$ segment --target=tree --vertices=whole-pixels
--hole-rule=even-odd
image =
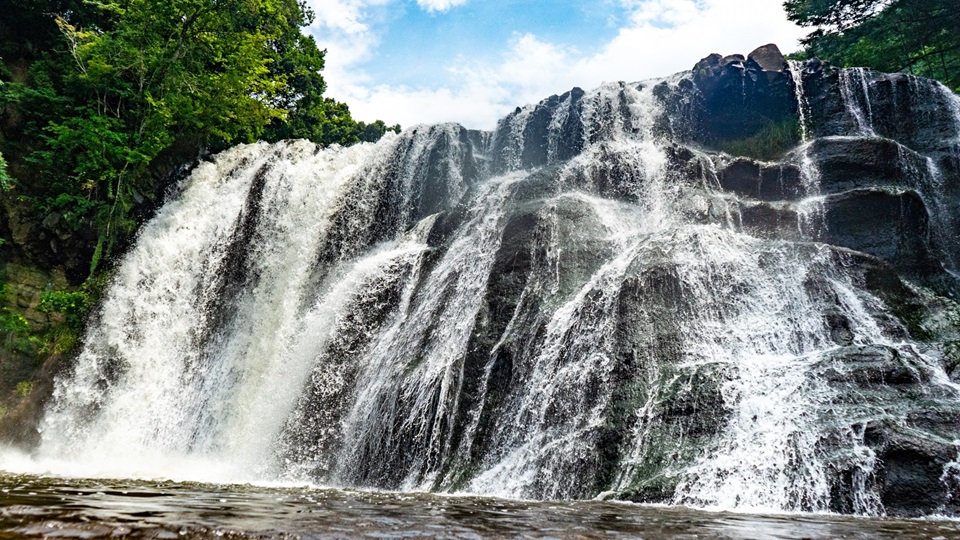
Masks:
[[[888,72],[905,71],[937,79],[953,89],[960,92],[960,2],[956,0],[787,0],[784,4],[789,19],[803,26],[816,28],[803,41],[808,55],[815,56],[842,66],[865,66]]]
[[[888,0],[786,0],[784,6],[788,14],[788,18],[803,26],[813,26],[843,30],[856,26],[875,16],[891,2]]]
[[[45,214],[56,213],[73,229],[96,229],[97,242],[91,257],[91,274],[119,238],[129,237],[135,231],[134,207],[157,194],[158,164],[166,160],[187,160],[203,149],[216,151],[236,142],[302,137],[324,144],[347,144],[380,136],[387,128],[381,121],[368,126],[353,120],[346,105],[324,96],[326,86],[320,73],[325,55],[301,29],[312,21],[313,14],[301,0],[59,0],[51,2],[0,0],[0,52],[3,56],[0,83],[0,149],[12,161],[20,196]]]
[[[271,41],[280,40],[292,20],[296,25],[304,20],[296,3],[286,0],[129,0],[120,4],[101,4],[101,20],[113,20],[112,28],[105,32],[94,23],[83,27],[60,16],[56,19],[74,68],[62,77],[73,106],[62,118],[52,118],[42,131],[43,147],[31,156],[52,178],[58,169],[70,171],[45,203],[65,215],[94,221],[100,233],[92,264],[94,270],[102,255],[108,253],[118,231],[128,235],[136,225],[129,216],[136,200],[151,192],[150,164],[180,137],[188,137],[202,144],[252,140],[260,134],[270,120],[283,114],[272,100],[286,84],[285,78],[272,76],[270,65],[276,57]]]

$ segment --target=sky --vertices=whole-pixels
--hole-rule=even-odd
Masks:
[[[470,128],[493,130],[497,120],[515,108],[579,86],[588,90],[610,81],[636,81],[665,76],[688,69],[710,53],[745,55],[758,46],[775,42],[784,54],[798,50],[798,40],[808,32],[788,21],[779,0],[307,0],[317,18],[307,30],[327,52],[323,74],[328,86],[326,95],[347,103],[355,119],[369,122],[378,119],[408,127],[421,123],[456,122]]]

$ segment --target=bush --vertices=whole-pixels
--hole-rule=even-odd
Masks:
[[[16,386],[15,393],[21,397],[26,397],[31,391],[33,386],[32,382],[26,381],[20,381]]]
[[[800,126],[797,117],[788,117],[778,124],[771,121],[769,125],[754,135],[743,139],[722,141],[718,145],[719,149],[732,155],[748,157],[761,160],[775,160],[780,158],[789,150],[800,142]]]
[[[69,328],[76,332],[81,331],[89,306],[89,298],[87,293],[83,291],[70,292],[60,291],[51,291],[42,294],[37,310],[45,314],[55,313],[59,313],[63,315]]]

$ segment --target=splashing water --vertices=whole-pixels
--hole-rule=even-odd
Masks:
[[[851,512],[882,514],[877,485],[878,453],[868,441],[879,424],[903,427],[917,405],[863,384],[876,365],[893,366],[930,407],[956,408],[958,394],[935,352],[917,345],[868,283],[865,255],[823,244],[827,196],[809,134],[800,63],[789,63],[803,140],[780,165],[799,170],[797,199],[776,204],[796,212],[799,230],[783,238],[746,229],[730,210],[740,201],[720,188],[718,155],[680,144],[668,105],[687,75],[636,84],[608,84],[590,92],[575,91],[514,112],[486,135],[453,125],[421,126],[373,144],[322,149],[303,141],[240,146],[200,165],[150,224],[121,263],[72,371],[57,379],[32,467],[68,474],[174,478],[228,482],[311,481],[340,486],[459,492],[526,498],[589,498],[597,495],[725,508],[828,511],[844,493]],[[841,71],[840,93],[859,136],[874,135],[866,72]],[[913,152],[897,159],[925,164],[914,173],[919,184],[947,183],[933,158]]]

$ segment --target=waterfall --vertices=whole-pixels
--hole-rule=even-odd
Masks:
[[[74,364],[59,377],[42,423],[36,461],[60,473],[237,482],[292,481],[355,488],[440,491],[541,499],[609,497],[725,508],[882,514],[890,505],[884,469],[896,459],[900,437],[949,455],[934,481],[953,487],[957,453],[948,422],[960,404],[960,392],[945,370],[949,350],[919,338],[918,328],[948,328],[950,301],[899,277],[899,268],[833,239],[861,241],[863,234],[837,216],[837,198],[859,196],[859,179],[842,176],[845,161],[824,151],[874,135],[883,123],[864,70],[844,70],[831,98],[856,127],[856,137],[815,137],[813,99],[804,93],[801,64],[791,61],[783,83],[800,122],[802,142],[774,163],[727,156],[689,139],[698,95],[688,72],[658,80],[573,91],[515,110],[487,134],[452,125],[418,126],[374,144],[325,148],[303,141],[245,145],[220,153],[185,179],[121,261]],[[868,193],[881,198],[956,189],[950,152],[890,143],[900,176]],[[955,224],[954,205],[927,205],[935,224]],[[748,186],[723,184],[737,170],[749,170]],[[935,306],[935,318],[916,322],[921,306]],[[944,254],[954,248],[945,234],[933,234]],[[919,422],[931,410],[946,420]]]
[[[436,477],[442,457],[446,453],[450,429],[454,421],[462,376],[462,361],[477,315],[500,239],[505,206],[513,186],[524,178],[523,174],[515,173],[487,181],[478,193],[481,206],[470,209],[474,215],[452,242],[447,256],[440,260],[422,285],[421,293],[360,361],[361,367],[353,405],[343,420],[343,453],[334,477],[341,482],[364,481],[373,476],[406,473],[400,485],[406,489],[429,487]],[[423,449],[402,470],[380,470],[376,461],[385,455],[402,455],[410,446]],[[431,341],[423,343],[428,334]]]
[[[829,264],[823,251],[810,254],[791,254],[777,266],[795,274],[791,276],[759,269],[751,275],[760,281],[754,296],[747,301],[754,308],[743,314],[749,320],[726,325],[723,330],[738,332],[726,338],[741,345],[737,347],[725,347],[719,358],[736,366],[739,374],[721,389],[724,399],[737,404],[717,452],[703,459],[689,470],[674,499],[678,503],[696,503],[722,507],[746,506],[756,508],[819,511],[829,510],[830,487],[818,428],[839,393],[814,373],[838,346],[831,340],[829,328],[818,319],[816,301],[803,287],[804,277],[814,273],[817,266]],[[849,277],[841,275],[826,282],[830,293],[843,299],[845,311],[852,318],[853,342],[873,343],[883,334],[862,304],[875,300],[859,295],[849,282]],[[753,317],[803,321],[803,328],[765,324]],[[864,507],[856,510],[862,513],[873,509]]]
[[[876,136],[873,126],[873,116],[871,108],[870,92],[867,69],[862,68],[848,68],[840,71],[840,80],[839,84],[844,106],[847,113],[854,125],[854,133],[858,135],[871,136]]]
[[[935,226],[935,237],[943,247],[941,259],[947,270],[960,282],[960,234],[956,234],[960,227],[960,200],[957,186],[949,182],[941,167],[954,168],[960,163],[960,96],[941,84],[935,84],[935,92],[946,105],[952,129],[950,135],[942,140],[943,148],[937,153],[936,157],[924,156],[927,171],[918,175],[921,180],[920,191],[936,210],[930,213]]]
[[[808,105],[806,97],[804,93],[802,76],[803,72],[802,63],[796,60],[788,60],[787,63],[793,85],[799,123],[801,131],[801,142],[806,142],[809,138],[809,134],[807,124],[807,111]]]
[[[392,202],[385,210],[404,219],[416,210],[410,200],[435,164],[425,161],[433,149],[429,143],[451,136],[448,129],[432,130],[432,141],[417,133],[371,145],[323,150],[304,141],[238,147],[203,165],[181,186],[182,194],[148,225],[135,248],[123,261],[71,377],[57,386],[52,406],[42,425],[44,454],[90,456],[83,461],[112,470],[164,474],[173,460],[217,462],[216,475],[251,474],[258,479],[276,468],[270,459],[283,423],[298,400],[316,359],[331,338],[329,325],[341,319],[378,273],[397,271],[398,260],[419,256],[426,246],[401,242],[365,259],[329,262],[325,280],[317,283],[317,263],[330,255],[331,244],[348,254],[352,249],[331,227],[352,228],[358,242],[374,227],[370,208]],[[395,199],[386,183],[399,155],[409,164],[399,188],[406,198]],[[444,181],[456,199],[463,190],[461,173],[453,167]]]

